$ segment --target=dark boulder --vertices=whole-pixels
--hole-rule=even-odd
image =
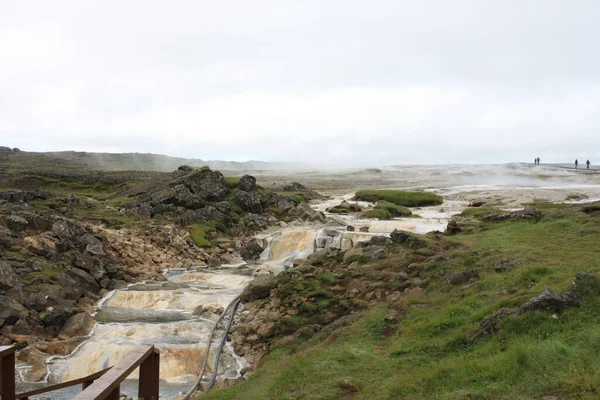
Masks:
[[[244,210],[249,212],[258,214],[262,213],[261,195],[256,191],[252,192],[247,192],[242,190],[238,190],[234,195],[234,199],[237,204]]]
[[[457,234],[457,233],[461,232],[461,229],[456,221],[456,220],[453,219],[448,222],[445,232],[444,230],[444,234],[449,236]]]
[[[578,299],[569,293],[559,294],[555,293],[552,289],[548,288],[541,294],[531,299],[519,307],[518,310],[519,314],[529,311],[536,310],[549,310],[555,312],[560,312],[566,308],[573,307],[579,307],[580,305]]]
[[[187,187],[192,193],[200,196],[204,199],[210,201],[220,201],[224,199],[229,190],[229,186],[221,172],[202,169],[201,170],[195,171],[179,179],[178,182]]]
[[[516,310],[507,308],[501,308],[501,309],[492,314],[488,316],[481,322],[480,326],[471,336],[471,340],[481,336],[487,335],[491,335],[498,331],[500,323],[505,318],[514,314]]]
[[[23,283],[21,279],[15,272],[11,266],[6,262],[0,260],[0,290],[6,291],[14,288],[22,286]]]
[[[220,211],[216,208],[212,206],[207,206],[203,208],[196,210],[188,210],[181,213],[180,220],[181,225],[185,226],[197,223],[204,221],[217,221],[226,224],[230,223],[231,220],[229,216]]]
[[[463,271],[446,275],[444,279],[450,284],[455,285],[464,283],[469,281],[472,279],[478,279],[479,275],[475,269],[470,269]]]
[[[287,212],[295,207],[299,204],[298,200],[297,200],[290,196],[286,196],[280,195],[272,191],[268,191],[265,196],[265,200],[268,205],[279,209]]]
[[[28,223],[26,219],[20,216],[16,215],[10,215],[4,217],[4,225],[10,230],[18,233],[25,231],[28,227]]]
[[[215,204],[215,208],[219,211],[224,214],[230,214],[231,210],[231,206],[229,202],[225,201],[222,201]]]
[[[75,311],[72,309],[65,309],[56,307],[44,315],[43,324],[46,327],[57,327],[59,332],[70,317],[74,315]]]
[[[22,305],[13,299],[6,296],[0,295],[0,328],[4,325],[12,325],[16,323],[20,317],[26,313],[27,309]]]
[[[400,244],[404,244],[409,237],[411,236],[410,233],[405,231],[394,229],[390,234],[391,240],[392,238],[393,243]]]
[[[100,289],[100,285],[96,281],[90,274],[83,270],[78,268],[72,267],[67,267],[66,271],[67,275],[77,282],[81,288],[88,291],[93,293],[97,293]]]
[[[250,175],[245,175],[240,178],[238,185],[238,188],[246,192],[251,192],[255,191],[257,187],[256,184],[256,178]]]
[[[0,246],[4,247],[4,248],[8,249],[16,243],[17,237],[12,231],[7,228],[3,226],[0,226]]]
[[[259,259],[264,249],[256,240],[252,240],[246,243],[243,243],[240,249],[240,254],[243,259],[247,261],[253,261]]]
[[[89,335],[93,328],[95,324],[94,320],[87,312],[83,312],[70,317],[63,327],[58,335],[58,339],[63,340],[69,339],[73,337],[80,336],[85,336]]]
[[[248,284],[244,290],[241,295],[241,300],[245,302],[249,302],[267,297],[270,295],[270,291],[277,286],[277,279],[270,275],[261,275],[256,278]]]
[[[374,236],[370,238],[369,245],[380,245],[389,244],[393,243],[391,238],[386,236]]]
[[[95,256],[105,256],[106,254],[104,250],[103,243],[95,236],[91,234],[86,234],[81,237],[80,241],[85,247],[85,252],[89,253]]]

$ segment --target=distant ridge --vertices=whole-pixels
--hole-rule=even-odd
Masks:
[[[36,153],[86,166],[87,168],[108,171],[152,171],[169,172],[175,170],[182,165],[188,165],[194,167],[208,166],[212,169],[237,173],[268,171],[302,171],[310,169],[309,165],[300,163],[249,161],[243,162],[229,161],[192,159],[147,153],[105,153],[65,151],[55,152]]]

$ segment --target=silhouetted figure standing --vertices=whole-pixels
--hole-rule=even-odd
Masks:
[[[538,167],[540,164],[540,159],[541,158],[537,157],[537,163]]]
[[[576,159],[574,163],[575,165],[575,169],[579,168],[578,167],[578,160]]]
[[[589,160],[589,158],[586,162],[586,166],[588,170],[590,168],[590,164],[591,164]]]

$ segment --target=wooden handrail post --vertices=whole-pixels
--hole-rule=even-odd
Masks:
[[[152,354],[146,358],[140,366],[139,379],[138,400],[159,400],[159,382],[160,360],[160,354],[156,347]]]
[[[119,384],[105,399],[106,400],[120,400],[120,386]]]
[[[0,377],[1,381],[0,388],[0,393],[2,400],[15,400],[15,348],[12,346],[0,346]]]

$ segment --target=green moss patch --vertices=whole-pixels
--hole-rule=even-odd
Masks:
[[[443,204],[443,198],[432,193],[424,192],[412,192],[396,190],[361,190],[355,193],[355,199],[361,201],[378,202],[376,201],[384,200],[393,204],[406,207],[417,207]]]

